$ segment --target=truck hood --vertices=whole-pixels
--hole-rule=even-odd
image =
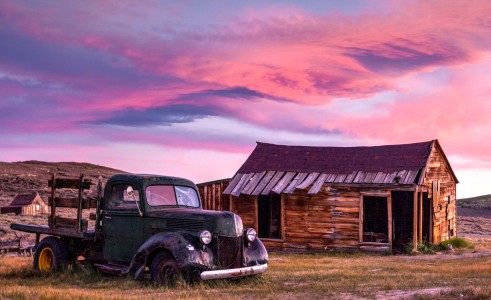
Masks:
[[[221,235],[235,237],[242,235],[243,227],[242,221],[240,217],[232,212],[224,211],[214,211],[198,209],[180,208],[171,208],[164,211],[155,211],[147,213],[148,220],[151,224],[149,226],[161,228],[168,231],[187,231],[196,233],[202,230],[207,230],[216,235]]]

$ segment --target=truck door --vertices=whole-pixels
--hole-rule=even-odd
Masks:
[[[111,195],[107,195],[107,204],[103,218],[103,227],[104,247],[103,252],[105,260],[117,262],[130,262],[133,256],[143,242],[143,218],[140,214],[137,204],[141,201],[141,193],[138,187],[132,186],[133,190],[132,194],[127,193],[128,184],[113,184],[111,191]]]

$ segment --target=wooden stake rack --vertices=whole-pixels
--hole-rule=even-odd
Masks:
[[[78,179],[62,178],[57,178],[54,172],[47,185],[51,188],[51,195],[49,198],[49,204],[51,208],[51,214],[48,221],[50,229],[61,228],[74,229],[78,232],[86,232],[88,225],[88,220],[82,218],[82,209],[96,208],[96,201],[86,200],[84,198],[84,190],[89,190],[92,184],[89,179],[84,179],[84,175],[81,173]],[[56,207],[77,208],[77,219],[56,216]],[[74,189],[78,190],[78,198],[69,198],[57,197],[57,189]]]

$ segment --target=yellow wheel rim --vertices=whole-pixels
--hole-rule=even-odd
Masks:
[[[41,250],[38,260],[38,266],[40,271],[43,272],[50,272],[53,270],[54,264],[54,254],[51,248],[45,248]]]

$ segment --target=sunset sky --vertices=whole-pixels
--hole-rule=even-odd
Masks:
[[[444,0],[438,1],[218,1],[5,1],[0,2],[0,161],[21,161],[28,160],[89,162],[138,173],[153,173],[185,177],[200,182],[231,177],[255,147],[256,141],[292,145],[333,146],[364,146],[409,143],[439,139],[459,180],[458,198],[491,193],[491,1]]]

